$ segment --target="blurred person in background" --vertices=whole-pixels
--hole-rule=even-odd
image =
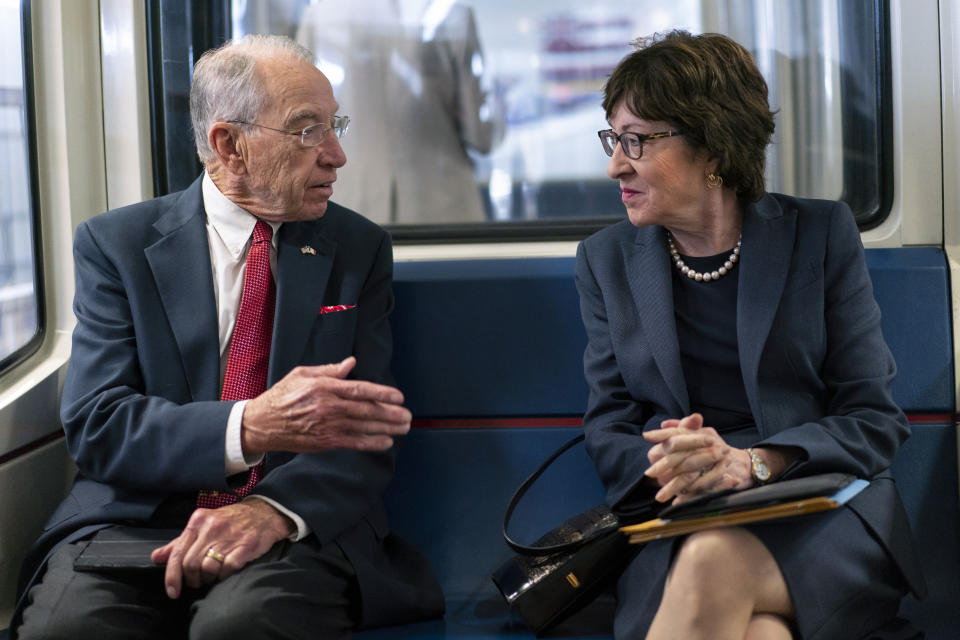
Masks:
[[[472,9],[455,1],[417,0],[321,0],[305,8],[297,33],[297,41],[315,52],[317,65],[331,80],[338,101],[357,127],[343,143],[347,156],[364,157],[364,170],[340,176],[337,185],[337,203],[359,211],[377,223],[425,224],[485,221],[486,216],[469,151],[488,153],[503,135],[503,117],[483,84],[484,60]]]

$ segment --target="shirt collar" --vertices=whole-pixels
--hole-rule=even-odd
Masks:
[[[208,223],[219,236],[234,259],[240,258],[250,239],[258,218],[224,196],[205,170],[202,180],[202,195]],[[272,246],[276,250],[278,239],[278,231],[283,222],[268,222],[273,231],[272,240]]]

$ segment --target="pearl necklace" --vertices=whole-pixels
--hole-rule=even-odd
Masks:
[[[667,238],[668,248],[674,263],[679,270],[688,277],[698,282],[707,282],[718,279],[732,270],[735,265],[738,261],[741,248],[742,233],[732,252],[723,265],[716,270],[702,273],[695,271],[686,265],[680,256],[672,238],[671,234],[667,231]]]

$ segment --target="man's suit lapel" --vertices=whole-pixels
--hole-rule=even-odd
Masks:
[[[212,288],[213,279],[199,179],[192,184],[154,225],[163,238],[145,249],[145,256],[152,270],[165,315],[173,331],[179,350],[185,376],[194,400],[209,400],[219,398],[219,345],[216,306]]]
[[[279,372],[288,372],[301,361],[310,332],[316,322],[331,273],[337,248],[336,242],[332,240],[335,217],[329,213],[318,221],[284,224],[281,228],[278,243],[277,270],[277,302],[268,379],[268,386],[277,381]]]
[[[670,269],[672,264],[666,251],[666,237],[661,227],[644,227],[637,231],[635,243],[625,246],[626,269],[633,298],[650,349],[662,377],[683,411],[689,411],[689,401],[682,369],[675,323],[672,284]]]
[[[782,211],[778,201],[768,195],[748,208],[744,215],[739,272],[737,311],[737,334],[741,367],[745,387],[756,422],[760,424],[758,377],[760,358],[768,337],[786,282],[792,257],[796,228],[796,211]]]

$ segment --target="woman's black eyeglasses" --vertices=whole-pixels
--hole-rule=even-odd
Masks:
[[[682,131],[667,131],[648,134],[642,134],[631,132],[625,132],[618,135],[612,129],[598,131],[598,135],[600,139],[604,150],[607,155],[612,157],[618,141],[627,157],[635,160],[641,158],[643,153],[643,145],[645,141],[655,139],[683,135]]]

